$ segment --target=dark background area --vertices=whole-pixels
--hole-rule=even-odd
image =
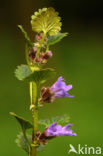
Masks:
[[[85,1],[80,0],[76,1],[77,0],[73,0],[65,1],[67,0],[62,1],[58,1],[50,0],[51,1],[43,0],[39,1],[33,0],[27,1],[21,0],[23,1],[17,0],[19,1],[15,0],[16,1],[10,0],[11,1],[3,0],[5,1],[1,1],[0,10],[1,26],[2,26],[6,28],[7,25],[10,29],[12,27],[13,30],[17,30],[16,29],[15,25],[18,25],[18,23],[22,23],[26,25],[28,27],[30,27],[28,20],[29,22],[30,18],[31,17],[26,15],[32,15],[34,11],[38,9],[38,8],[47,7],[53,7],[59,12],[61,17],[64,22],[64,24],[67,23],[65,27],[69,26],[69,27],[73,26],[76,27],[70,22],[73,21],[77,25],[82,24],[83,27],[85,24],[85,28],[89,24],[95,23],[97,26],[102,26],[103,22],[103,8],[102,10],[103,5],[102,0],[96,1],[98,0],[94,0],[88,1],[90,0],[83,0]],[[68,18],[68,22],[67,20]]]
[[[73,84],[73,89],[69,92],[76,97],[72,99],[65,98],[56,100],[53,104],[47,105],[40,109],[39,114],[41,119],[43,118],[47,118],[58,115],[68,114],[70,117],[70,123],[74,123],[73,129],[79,135],[76,137],[63,137],[55,139],[49,142],[49,143],[43,152],[38,153],[39,156],[51,156],[53,155],[68,156],[69,144],[72,144],[77,149],[78,144],[91,146],[95,147],[100,145],[102,148],[103,136],[102,132],[103,130],[102,122],[103,124],[103,90],[102,92],[103,84],[103,5],[101,0],[97,1],[98,0],[70,0],[66,1],[66,0],[61,1],[53,0],[48,1],[46,0],[8,0],[10,1],[4,0],[0,2],[0,70],[1,74],[0,75],[0,154],[3,156],[8,155],[12,156],[13,155],[17,156],[20,155],[24,156],[27,154],[25,152],[18,148],[14,142],[16,136],[20,131],[20,126],[18,129],[18,124],[9,114],[10,110],[26,118],[27,119],[31,120],[31,113],[29,109],[29,89],[28,84],[19,82],[14,75],[14,71],[17,65],[25,64],[24,52],[25,46],[25,42],[23,37],[20,31],[17,27],[18,23],[19,24],[23,25],[33,40],[35,34],[31,31],[30,18],[34,11],[36,11],[40,8],[45,7],[53,7],[59,12],[62,19],[63,24],[62,28],[62,32],[69,32],[69,36],[55,46],[52,47],[53,55],[54,56],[49,62],[48,66],[56,68],[57,72],[57,77],[61,75],[65,78],[66,82]],[[55,79],[51,82],[53,82],[57,79]]]

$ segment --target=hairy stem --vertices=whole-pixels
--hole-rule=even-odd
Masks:
[[[33,127],[32,138],[32,146],[30,154],[30,156],[36,156],[37,149],[36,136],[35,138],[36,134],[37,130],[38,132],[38,94],[37,96],[38,92],[38,89],[36,88],[38,88],[36,83],[34,82],[30,82],[30,90],[31,104],[32,113],[33,121],[34,129]]]

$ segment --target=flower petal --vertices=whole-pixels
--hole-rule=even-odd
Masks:
[[[49,128],[50,129],[51,129],[58,123],[56,122],[55,122],[51,124]]]
[[[68,90],[72,89],[72,85],[68,85],[67,87],[66,85],[66,91],[70,91]]]
[[[72,89],[72,85],[66,85],[66,83],[62,81],[64,80],[62,76],[60,76],[56,82],[50,87],[50,91],[53,93],[54,93],[54,97],[58,98],[67,97],[74,97],[70,95],[66,92],[71,89]]]
[[[68,124],[62,128],[66,129],[67,129],[67,128],[72,126],[72,124]]]
[[[54,122],[55,123],[51,124],[49,128],[47,128],[45,132],[46,136],[50,137],[48,136],[52,137],[50,136],[77,136],[77,134],[72,132],[74,131],[73,130],[68,128],[69,127],[73,126],[71,125],[73,124],[69,124],[63,127],[60,125],[56,125],[56,126],[54,125],[58,123]]]

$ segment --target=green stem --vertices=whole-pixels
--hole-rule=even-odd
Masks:
[[[31,104],[32,113],[33,121],[34,129],[33,127],[32,140],[32,145],[33,145],[31,149],[30,156],[36,156],[37,150],[36,145],[37,147],[36,139],[35,141],[36,136],[35,138],[36,134],[37,130],[38,132],[38,97],[37,92],[38,94],[38,89],[36,88],[38,88],[36,83],[34,82],[30,82],[30,90]]]
[[[46,36],[46,33],[44,33],[41,40],[39,44],[39,46],[37,50],[37,54],[36,55],[38,56],[42,47],[44,40]]]
[[[29,67],[30,67],[29,54],[29,48],[27,44],[26,43],[25,51],[26,61]]]
[[[49,46],[47,44],[46,51],[47,53],[49,50]]]

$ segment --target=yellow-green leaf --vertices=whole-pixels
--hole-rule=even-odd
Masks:
[[[38,12],[34,12],[34,15],[31,16],[31,20],[32,30],[39,33],[41,32],[45,32],[43,33],[50,35],[48,36],[56,35],[59,31],[60,33],[62,23],[60,22],[61,18],[58,16],[58,12],[57,12],[52,8],[42,8],[44,9],[39,9]]]

